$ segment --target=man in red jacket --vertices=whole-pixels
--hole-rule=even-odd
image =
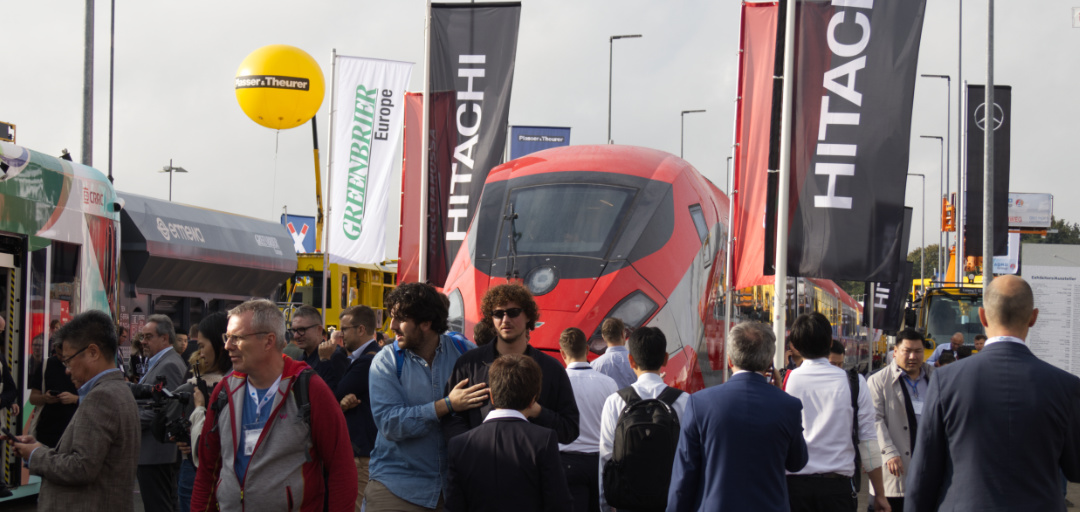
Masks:
[[[304,415],[293,388],[308,365],[283,356],[285,318],[273,302],[253,299],[229,311],[229,324],[224,338],[234,371],[216,386],[209,402],[213,404],[221,396],[227,398],[219,408],[210,406],[198,446],[200,461],[192,497],[191,511],[290,510],[321,512],[326,501],[331,512],[343,512],[353,510],[357,492],[357,478],[345,420],[333,393],[318,376],[311,376],[307,392],[310,411]],[[329,480],[324,481],[324,468]]]

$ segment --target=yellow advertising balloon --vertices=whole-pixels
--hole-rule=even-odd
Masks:
[[[286,45],[268,45],[254,51],[243,60],[236,74],[235,87],[237,101],[246,115],[260,125],[274,129],[290,129],[305,123],[315,115],[323,102],[325,87],[323,75],[315,59],[301,49]]]

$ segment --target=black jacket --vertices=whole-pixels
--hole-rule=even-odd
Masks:
[[[579,436],[579,414],[572,387],[564,367],[554,358],[530,346],[526,347],[525,355],[533,358],[539,365],[542,371],[543,380],[538,402],[542,409],[538,416],[530,419],[532,423],[555,430],[559,443],[569,444]],[[497,342],[494,341],[462,354],[456,363],[446,388],[447,393],[461,380],[468,379],[468,386],[488,382],[489,369],[495,358]],[[488,401],[482,406],[465,412],[448,415],[443,419],[443,431],[447,441],[451,438],[481,425],[494,406]]]

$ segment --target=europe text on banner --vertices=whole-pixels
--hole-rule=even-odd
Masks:
[[[332,127],[329,175],[328,243],[327,252],[332,263],[379,263],[385,259],[385,229],[391,171],[397,155],[396,148],[401,139],[404,113],[405,90],[409,81],[413,63],[342,56],[336,56],[333,83]]]
[[[737,104],[735,169],[733,203],[732,233],[734,238],[732,288],[736,290],[755,285],[772,283],[772,278],[763,278],[764,228],[770,128],[771,124],[773,62],[776,44],[777,8],[775,4],[743,3],[740,63],[739,100]]]
[[[926,0],[905,1],[801,3],[797,14],[796,67],[794,109],[788,271],[789,275],[863,281],[894,282],[899,272],[898,262],[909,155],[911,116],[918,53]]]
[[[488,173],[492,168],[501,163],[505,146],[520,13],[520,2],[485,4],[433,4],[431,10],[430,59],[429,148],[433,153],[429,158],[429,213],[437,226],[428,227],[428,282],[441,286],[466,234]],[[451,101],[438,101],[441,95],[449,96]]]
[[[516,159],[541,150],[555,147],[568,146],[570,142],[570,127],[518,126],[511,126],[510,155],[510,159]]]
[[[968,85],[967,90],[967,130],[966,134],[967,168],[966,176],[964,252],[965,256],[983,256],[984,155],[985,127],[992,122],[994,133],[994,168],[994,255],[1007,255],[1007,239],[1009,223],[1007,203],[1009,198],[1011,111],[1011,86],[994,86],[994,106],[993,110],[985,108],[985,85]]]

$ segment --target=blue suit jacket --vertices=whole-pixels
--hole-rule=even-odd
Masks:
[[[789,511],[785,470],[796,471],[804,467],[808,460],[807,448],[802,433],[801,402],[767,382],[763,376],[755,373],[739,373],[721,386],[706,389],[691,395],[681,421],[681,431],[669,490],[668,511]]]
[[[1000,510],[1065,511],[1064,496],[1061,486],[1061,470],[1072,481],[1080,481],[1080,379],[1037,358],[1025,345],[1009,342],[996,342],[987,346],[978,354],[936,370],[931,379],[917,435],[915,449],[907,476],[905,511],[987,511]]]

